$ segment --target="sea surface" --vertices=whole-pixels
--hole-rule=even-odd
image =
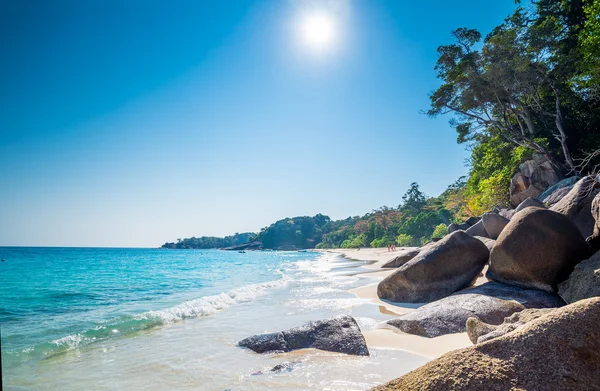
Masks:
[[[425,363],[427,359],[399,350],[371,349],[371,357],[355,357],[313,350],[305,350],[283,354],[260,355],[236,346],[236,342],[253,334],[277,331],[334,315],[349,314],[356,318],[363,331],[377,328],[380,322],[390,318],[376,306],[354,296],[347,290],[373,282],[363,275],[365,262],[347,260],[331,253],[249,251],[245,253],[208,250],[119,249],[93,248],[0,248],[0,315],[3,384],[5,390],[253,390],[364,390],[400,375]],[[284,371],[270,372],[277,364],[284,364]]]

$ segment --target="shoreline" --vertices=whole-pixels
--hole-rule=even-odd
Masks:
[[[355,275],[360,278],[366,280],[366,284],[347,291],[361,299],[366,299],[369,305],[379,306],[379,310],[390,315],[399,316],[410,312],[424,304],[402,303],[393,303],[381,300],[377,294],[377,287],[378,283],[397,269],[393,268],[382,268],[381,266],[395,257],[403,247],[394,252],[390,252],[385,248],[365,248],[360,250],[352,249],[342,249],[314,250],[326,253],[333,253],[352,261],[371,262],[361,267],[372,270]],[[379,329],[363,332],[369,348],[403,350],[430,359],[434,359],[454,350],[472,346],[466,332],[462,333],[449,334],[434,338],[428,338],[406,333],[381,323]]]

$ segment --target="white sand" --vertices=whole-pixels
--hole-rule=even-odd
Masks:
[[[400,349],[433,359],[453,350],[472,346],[466,332],[446,335],[435,338],[429,338],[408,334],[392,328],[382,328],[364,333],[368,346],[374,348]],[[364,278],[369,282],[364,286],[349,291],[360,298],[367,299],[373,304],[379,306],[392,314],[401,315],[410,312],[419,307],[419,304],[405,303],[392,303],[379,299],[377,292],[377,284],[387,276],[393,273],[396,268],[360,274],[359,277]],[[359,250],[353,249],[327,250],[339,254],[351,259],[365,261],[375,261],[366,268],[380,269],[382,265],[395,257],[402,248],[398,248],[396,252],[390,252],[385,248],[367,248]],[[479,285],[487,281],[486,277],[480,277],[475,285]]]

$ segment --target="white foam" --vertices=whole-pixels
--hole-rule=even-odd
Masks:
[[[287,284],[288,280],[285,276],[280,280],[258,284],[250,285],[234,289],[226,293],[211,296],[207,296],[185,302],[170,308],[161,310],[149,311],[134,317],[137,320],[157,320],[162,324],[172,323],[186,318],[199,317],[213,315],[217,312],[239,303],[249,302],[253,300],[257,297],[265,294],[267,290],[272,288],[281,287]]]

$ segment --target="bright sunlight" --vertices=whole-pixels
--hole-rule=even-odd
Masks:
[[[312,13],[304,16],[301,22],[301,39],[305,45],[314,50],[323,50],[329,48],[334,44],[337,37],[336,22],[332,16],[323,12],[318,13]]]

